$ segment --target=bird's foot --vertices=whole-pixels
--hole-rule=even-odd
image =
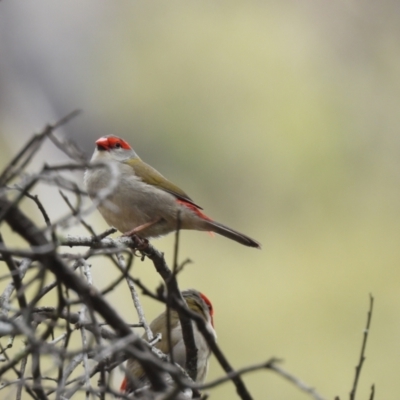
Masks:
[[[149,244],[149,240],[145,238],[143,238],[135,234],[130,234],[129,236],[125,234],[120,237],[126,237],[128,236],[131,240],[132,244],[128,246],[131,248],[131,249],[134,255],[141,258],[143,255],[142,253],[147,250]]]
[[[136,249],[134,249],[138,251],[142,251],[146,250],[149,244],[149,240],[145,238],[142,238],[136,235],[132,235],[134,236],[131,236],[131,239],[134,243]]]

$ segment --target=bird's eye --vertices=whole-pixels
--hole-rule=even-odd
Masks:
[[[122,147],[120,143],[117,142],[115,145],[115,148],[121,148]]]

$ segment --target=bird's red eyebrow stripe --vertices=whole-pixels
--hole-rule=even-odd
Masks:
[[[112,136],[111,136],[107,138],[110,147],[114,147],[115,145],[115,144],[119,143],[123,149],[130,150],[131,148],[129,144],[127,142],[120,138]]]
[[[214,312],[211,301],[209,300],[207,296],[206,296],[202,293],[200,293],[200,297],[202,298],[209,308],[210,310],[210,315],[213,316]]]
[[[205,219],[206,220],[210,220],[211,222],[211,218],[210,218],[203,213],[193,204],[189,203],[184,200],[180,199],[176,199],[177,202],[192,210],[194,212],[201,218]]]
[[[202,293],[200,293],[200,296],[204,301],[208,307],[209,309],[211,324],[214,328],[214,320],[213,318],[214,314],[214,310],[211,302],[208,298],[207,296],[206,296]]]

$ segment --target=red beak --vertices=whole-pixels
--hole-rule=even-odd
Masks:
[[[108,138],[104,137],[103,137],[101,138],[100,138],[95,142],[98,150],[108,150],[109,148],[109,143]]]

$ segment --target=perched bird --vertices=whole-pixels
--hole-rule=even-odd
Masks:
[[[247,246],[261,248],[259,243],[247,236],[211,219],[202,212],[202,208],[195,203],[184,191],[169,181],[153,168],[142,161],[126,141],[115,136],[104,136],[96,141],[96,147],[91,161],[111,163],[112,168],[90,168],[86,170],[84,180],[89,196],[94,200],[109,187],[114,188],[105,200],[98,205],[98,209],[108,224],[116,228],[127,236],[135,234],[143,238],[150,238],[164,235],[176,230],[178,225],[178,214],[180,219],[180,228],[214,232]],[[115,179],[119,180],[115,184]]]
[[[213,322],[213,317],[214,311],[211,302],[205,295],[194,289],[182,290],[182,295],[187,304],[190,309],[204,318],[208,330],[216,338]],[[186,349],[183,339],[181,327],[178,314],[175,310],[171,309],[170,314],[171,338],[172,352],[174,361],[184,368],[186,360]],[[210,350],[207,343],[197,327],[196,323],[192,321],[194,337],[197,349],[197,375],[196,382],[200,383],[204,382],[208,369],[208,362],[210,354]],[[146,383],[146,378],[140,365],[135,359],[128,359],[126,367],[128,373],[121,385],[121,392],[128,392],[141,386]],[[166,310],[151,322],[150,329],[154,335],[161,333],[161,340],[154,346],[166,354],[170,354],[167,332],[167,323]],[[138,387],[132,387],[133,380],[140,384]],[[129,373],[132,379],[128,378]]]

